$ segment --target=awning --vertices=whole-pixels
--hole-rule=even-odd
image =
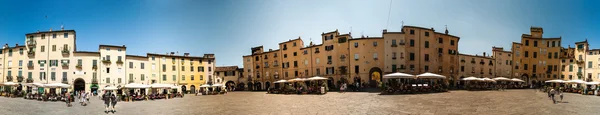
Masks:
[[[445,79],[446,77],[446,76],[435,74],[427,72],[428,73],[424,73],[416,76],[418,77],[416,78],[438,78]]]
[[[93,84],[89,87],[92,89],[98,89],[99,88],[98,84]]]

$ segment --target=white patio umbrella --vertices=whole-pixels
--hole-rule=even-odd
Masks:
[[[513,80],[511,81],[518,82],[526,82],[520,79],[514,78],[510,80]]]
[[[69,88],[70,86],[71,85],[60,83],[53,83],[49,84],[45,84],[44,87],[47,88]]]
[[[158,84],[154,83],[156,84],[151,84],[150,87],[153,88],[170,88],[173,86],[169,84]]]
[[[176,86],[173,86],[169,88],[173,89],[178,89],[180,87]]]
[[[123,87],[126,88],[131,88],[135,89],[140,88],[148,88],[151,86],[142,84],[134,83],[129,83],[131,84],[127,84]]]
[[[416,76],[418,78],[436,78],[445,79],[446,77],[446,76],[435,74],[427,72],[428,73],[424,73]]]
[[[302,78],[296,78],[288,80],[288,82],[293,82],[306,81],[306,79]]]
[[[397,72],[395,73],[387,74],[383,76],[384,79],[397,78],[415,78],[415,77],[414,75],[403,73]]]
[[[317,76],[309,78],[306,80],[327,80],[328,78],[321,77]]]
[[[495,80],[488,78],[481,78],[482,81],[493,82],[495,82]]]
[[[587,82],[584,84],[589,85],[596,85],[600,84],[600,82]]]
[[[201,88],[204,87],[210,87],[210,85],[205,84],[200,86]]]
[[[2,83],[2,85],[7,86],[17,86],[18,84],[19,83],[9,82],[6,82]]]
[[[586,83],[585,81],[579,80],[568,80],[570,81],[565,81],[565,83],[575,83],[579,84]]]
[[[288,81],[286,80],[279,80],[277,81],[273,82],[275,83],[284,83]]]
[[[43,87],[44,85],[45,84],[37,83],[26,83],[25,86],[36,87]]]
[[[495,77],[497,78],[493,78],[493,80],[500,81],[510,81],[512,80],[504,77]]]
[[[562,80],[556,79],[554,80],[550,80],[544,82],[548,83],[563,83],[566,81]]]
[[[481,79],[474,77],[466,77],[468,78],[464,78],[461,80],[468,81],[480,81]]]
[[[110,87],[106,87],[102,90],[117,90],[119,88],[112,86],[108,86]]]

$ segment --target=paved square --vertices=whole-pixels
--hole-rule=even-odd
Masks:
[[[138,115],[153,114],[197,115],[202,114],[210,115],[219,114],[235,115],[258,114],[284,115],[289,114],[318,114],[322,115],[339,114],[451,114],[554,114],[559,115],[570,114],[596,114],[600,112],[600,96],[588,96],[569,93],[565,93],[564,103],[554,104],[548,99],[546,94],[532,90],[509,90],[507,91],[453,91],[446,93],[407,95],[378,95],[378,93],[353,92],[343,93],[331,92],[325,95],[290,95],[268,94],[261,92],[234,92],[224,95],[198,96],[188,95],[183,98],[165,100],[130,102],[118,102],[116,114],[134,114]],[[9,114],[13,115],[28,114],[71,115],[77,115],[88,114],[92,115],[103,114],[102,102],[96,97],[91,99],[91,104],[87,106],[81,106],[75,103],[73,107],[67,107],[61,102],[44,102],[14,98],[0,97],[0,114]]]

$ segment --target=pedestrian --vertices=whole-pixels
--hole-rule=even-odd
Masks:
[[[67,91],[65,94],[65,100],[67,107],[70,107],[71,106],[70,99],[70,95]]]
[[[557,92],[553,89],[552,89],[548,92],[550,92],[551,98],[554,104],[556,104],[556,101],[554,97],[555,97],[555,92]]]
[[[103,112],[108,113],[109,111],[110,103],[111,99],[110,101],[111,97],[111,92],[109,91],[105,91],[105,92],[102,96],[102,98],[104,102],[105,106],[105,111]]]
[[[559,102],[562,102],[563,98],[563,92],[561,91],[559,91],[559,93],[561,101]]]
[[[110,97],[112,108],[111,110],[113,114],[114,113],[116,112],[115,107],[117,103],[117,100],[115,94],[111,94]]]

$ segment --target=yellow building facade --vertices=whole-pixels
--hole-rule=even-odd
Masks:
[[[139,83],[143,84],[162,83],[171,84],[182,87],[179,90],[193,91],[201,85],[208,83],[213,74],[214,65],[215,59],[214,54],[205,54],[201,57],[190,56],[188,54],[181,56],[170,54],[147,54],[147,56],[126,55],[127,46],[123,45],[118,46],[114,45],[99,45],[98,51],[77,51],[75,42],[76,40],[76,34],[74,30],[57,30],[41,31],[25,34],[25,45],[16,45],[12,47],[7,44],[4,45],[0,51],[0,76],[2,76],[1,82],[15,82],[22,85],[23,90],[32,91],[32,87],[23,86],[26,83],[40,83],[44,84],[55,83],[62,83],[72,85],[68,88],[44,89],[47,91],[56,93],[68,91],[84,91],[89,92],[100,91],[105,87],[110,86],[121,87],[129,83]],[[159,79],[163,75],[175,76],[175,78],[166,80]],[[161,71],[161,64],[168,64],[168,71]]]
[[[540,27],[530,27],[530,34],[523,34],[521,37],[521,43],[513,43],[512,51],[514,55],[512,60],[515,60],[513,71],[513,77],[518,78],[525,80],[529,84],[542,84],[544,81],[558,78],[562,72],[561,73],[559,67],[561,64],[559,56],[561,49],[561,38],[544,38],[542,35],[544,30]]]

